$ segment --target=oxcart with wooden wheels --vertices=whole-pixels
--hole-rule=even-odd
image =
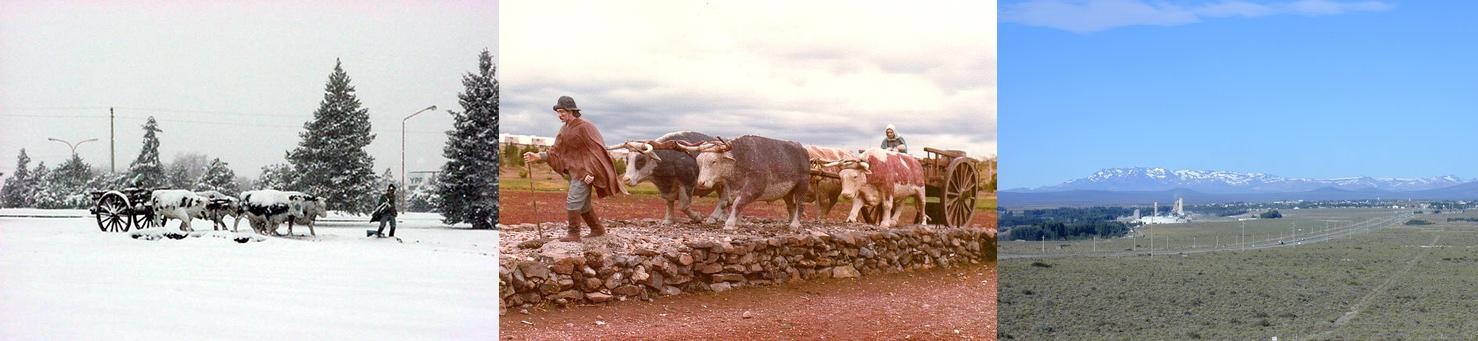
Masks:
[[[966,152],[954,150],[944,150],[925,147],[926,158],[919,160],[924,169],[926,198],[925,210],[929,223],[954,227],[966,226],[970,223],[975,213],[975,207],[980,186],[977,164],[975,160],[966,156]]]
[[[924,212],[930,224],[958,227],[968,225],[973,218],[980,184],[976,161],[966,156],[966,152],[954,150],[945,150],[925,147],[926,157],[919,160],[925,177],[925,192],[926,200]],[[820,167],[827,160],[813,160],[811,173],[813,186],[826,178],[837,179],[838,175],[824,170]],[[859,213],[860,219],[869,224],[876,224],[880,222],[883,214],[881,207],[865,207]]]
[[[103,232],[126,232],[133,228],[141,229],[158,226],[158,222],[153,214],[153,209],[149,203],[153,190],[148,189],[126,188],[128,189],[105,191],[90,191],[91,198],[96,204],[88,210],[95,216],[99,227]]]

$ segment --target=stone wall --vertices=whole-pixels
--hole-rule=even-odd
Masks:
[[[582,244],[555,242],[542,245],[542,249],[561,249],[565,251],[545,252],[531,260],[506,260],[501,262],[500,276],[501,306],[506,308],[597,303],[630,299],[647,299],[689,292],[719,292],[738,287],[766,285],[821,278],[846,278],[995,261],[996,245],[994,232],[976,228],[948,228],[916,226],[882,231],[815,232],[767,237],[735,238],[729,241],[693,241],[618,254],[587,250]]]

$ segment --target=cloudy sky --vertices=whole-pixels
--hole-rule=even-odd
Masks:
[[[885,125],[893,123],[921,156],[921,146],[966,150],[973,155],[994,155],[996,147],[996,3],[992,1],[964,2],[898,2],[858,4],[817,1],[673,1],[578,3],[566,1],[519,1],[503,3],[502,49],[507,52],[503,61],[502,133],[554,136],[560,124],[550,109],[558,95],[572,95],[589,119],[599,125],[608,144],[627,139],[652,139],[670,131],[689,130],[725,137],[753,134],[819,145],[854,148],[877,147]]]
[[[400,119],[432,104],[441,109],[414,117],[407,125],[408,167],[411,171],[437,169],[443,161],[441,151],[451,120],[445,110],[461,110],[457,100],[462,75],[476,69],[478,52],[490,48],[498,58],[498,1],[453,1],[298,4],[290,2],[253,2],[234,4],[171,1],[77,2],[0,1],[0,121],[0,172],[12,173],[18,149],[25,148],[34,160],[54,166],[69,156],[68,148],[47,138],[70,140],[100,138],[100,142],[82,144],[77,151],[88,163],[108,168],[108,107],[117,108],[117,167],[123,171],[138,154],[145,117],[154,115],[161,124],[161,153],[166,163],[178,153],[198,152],[227,161],[239,175],[255,176],[263,165],[284,162],[284,153],[297,144],[300,129],[317,108],[336,58],[341,58],[364,107],[368,108],[377,139],[367,148],[376,160],[377,174],[387,168],[400,169]]]
[[[1219,0],[1207,1],[1097,0],[1075,1],[1032,0],[1003,2],[1000,31],[1001,137],[1001,188],[1006,189],[1054,185],[1112,167],[1155,167],[1268,173],[1288,177],[1325,178],[1358,176],[1415,178],[1452,175],[1471,180],[1478,176],[1478,158],[1473,158],[1473,127],[1478,127],[1478,25],[1473,24],[1478,3],[1437,1]]]

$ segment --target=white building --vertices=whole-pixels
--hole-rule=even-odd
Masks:
[[[550,137],[530,135],[500,134],[499,139],[501,145],[531,146],[542,147],[548,147],[553,145],[554,138]]]
[[[1158,206],[1158,202],[1153,203],[1152,215],[1141,217],[1136,214],[1134,221],[1143,224],[1169,224],[1188,223],[1192,221],[1184,211],[1183,198],[1177,198],[1170,213],[1164,216],[1159,215]]]

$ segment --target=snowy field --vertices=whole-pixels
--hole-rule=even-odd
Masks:
[[[34,210],[0,209],[0,340],[147,339],[217,340],[222,339],[292,340],[305,339],[494,339],[497,319],[496,232],[443,226],[436,215],[407,214],[396,233],[403,240],[365,238],[365,230],[375,228],[362,217],[334,215],[319,221],[317,237],[267,238],[260,242],[239,243],[221,238],[134,240],[125,233],[102,233],[86,210]],[[195,230],[211,230],[207,222],[196,220]],[[306,236],[307,228],[293,231]],[[242,232],[251,230],[243,220]]]

